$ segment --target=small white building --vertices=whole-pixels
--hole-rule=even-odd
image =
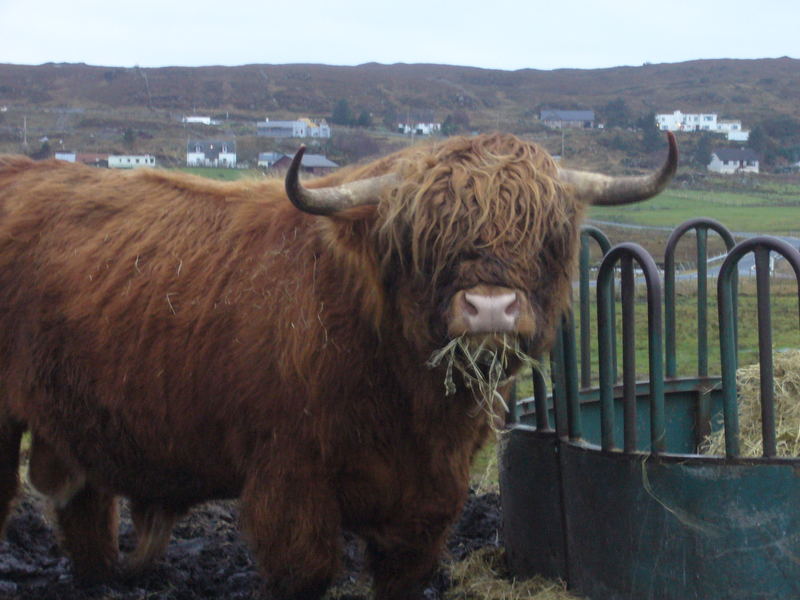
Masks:
[[[235,168],[237,163],[236,148],[235,141],[189,141],[187,144],[187,166],[194,167],[212,167]]]
[[[257,135],[266,137],[283,138],[331,138],[331,131],[330,127],[324,119],[318,122],[312,121],[311,119],[303,118],[292,121],[272,121],[268,118],[263,121],[257,122]]]
[[[150,155],[108,155],[108,167],[111,168],[124,169],[145,168],[152,168],[156,166],[156,161],[154,156]]]
[[[53,154],[55,159],[73,163],[77,161],[77,155],[75,152],[65,151],[57,151]]]
[[[432,135],[441,132],[441,123],[398,123],[398,132],[407,135]]]
[[[671,114],[656,114],[656,122],[659,128],[664,131],[717,131],[717,115],[712,113],[695,113],[689,114],[679,111],[675,111]]]
[[[193,124],[214,125],[218,123],[209,116],[205,116],[193,115],[191,116],[184,116],[182,119],[182,123]]]
[[[669,114],[656,114],[656,124],[662,131],[703,132],[721,133],[726,134],[727,139],[733,141],[747,141],[749,137],[749,132],[742,129],[741,120],[719,120],[716,113],[683,113],[679,110]]]
[[[759,156],[751,149],[744,148],[742,149],[723,149],[712,151],[711,160],[707,167],[709,171],[724,174],[751,173],[759,173]]]
[[[728,140],[733,141],[737,141],[744,142],[749,140],[749,131],[743,130],[742,127],[741,121],[737,120],[720,120],[718,123],[718,131],[726,134]]]

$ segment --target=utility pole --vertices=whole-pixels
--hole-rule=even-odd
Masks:
[[[27,117],[25,114],[23,117],[23,146],[26,151],[28,147],[27,134]]]

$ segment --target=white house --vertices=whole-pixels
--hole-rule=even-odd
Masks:
[[[724,174],[749,173],[759,173],[759,156],[753,151],[744,147],[744,149],[723,149],[712,151],[711,160],[707,167],[709,171]]]
[[[743,130],[742,127],[741,121],[737,120],[720,120],[718,123],[718,127],[717,131],[726,133],[728,141],[748,141],[749,137],[749,131]]]
[[[292,121],[272,121],[267,118],[265,121],[257,122],[257,134],[260,136],[280,138],[331,138],[331,133],[330,127],[324,119],[318,122],[305,118]]]
[[[235,168],[237,163],[236,147],[235,141],[189,141],[187,144],[187,166],[206,167],[216,167]]]
[[[729,141],[747,141],[749,137],[749,132],[742,129],[741,121],[735,120],[718,120],[718,115],[714,113],[683,113],[679,110],[669,114],[656,114],[656,121],[658,128],[664,131],[700,132],[725,133]]]
[[[441,123],[398,123],[398,132],[407,135],[413,134],[416,135],[431,135],[435,133],[439,133],[441,130]]]
[[[209,116],[205,116],[193,115],[191,116],[185,116],[181,119],[183,123],[192,124],[214,125],[218,123]]]
[[[307,137],[316,138],[331,138],[331,131],[330,127],[324,119],[318,122],[315,122],[305,118],[300,120],[305,122],[307,126]]]
[[[656,120],[657,124],[660,129],[666,131],[717,131],[717,115],[712,113],[686,114],[678,110],[671,114],[656,114]]]
[[[53,154],[55,159],[73,163],[77,161],[77,155],[75,152],[67,151],[57,151]]]
[[[126,169],[141,168],[146,167],[150,168],[155,167],[156,162],[154,156],[150,155],[108,155],[108,168]]]

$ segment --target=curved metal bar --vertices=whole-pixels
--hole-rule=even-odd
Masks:
[[[757,300],[758,305],[759,361],[760,367],[763,449],[764,457],[775,456],[774,408],[772,354],[771,319],[769,305],[769,254],[772,250],[782,255],[792,267],[798,284],[798,296],[800,300],[800,252],[789,243],[771,236],[757,236],[740,243],[730,251],[721,268],[718,281],[718,310],[720,337],[722,395],[725,432],[726,456],[737,457],[740,453],[736,376],[737,362],[736,358],[735,317],[733,305],[733,276],[742,257],[751,251],[756,254]]]
[[[652,257],[640,245],[632,243],[622,243],[612,248],[606,255],[601,264],[597,283],[600,378],[601,426],[601,444],[604,450],[614,450],[614,402],[610,363],[607,357],[610,351],[613,334],[610,316],[613,312],[613,298],[610,285],[616,263],[624,257],[629,257],[637,262],[642,270],[647,288],[648,312],[648,330],[649,346],[648,350],[650,391],[650,425],[651,453],[656,454],[664,452],[666,447],[665,432],[663,359],[662,350],[661,287],[657,266]],[[625,431],[637,425],[626,418]]]
[[[547,398],[547,388],[544,376],[540,367],[532,368],[533,389],[535,410],[536,428],[540,431],[552,431],[549,422]],[[536,356],[537,363],[541,366],[541,356]]]
[[[564,348],[563,321],[559,326],[555,336],[555,340],[552,348],[550,354],[552,392],[555,422],[555,428],[557,436],[562,439],[567,439],[569,435],[567,408],[566,375],[566,371],[564,363]]]
[[[581,412],[577,385],[578,379],[574,321],[574,314],[571,309],[562,320],[562,360],[561,364],[564,374],[565,385],[564,389],[566,400],[569,437],[572,441],[582,438]]]
[[[666,362],[666,377],[677,377],[675,298],[675,278],[676,274],[675,253],[678,242],[689,231],[695,229],[697,234],[698,294],[697,304],[698,308],[698,376],[708,376],[707,349],[707,279],[706,274],[707,232],[710,228],[721,236],[729,252],[735,245],[735,241],[730,231],[716,220],[708,218],[695,218],[687,221],[675,228],[669,237],[665,248],[664,261],[665,332]]]
[[[580,339],[581,388],[591,388],[591,308],[590,285],[590,239],[596,240],[604,256],[612,246],[608,237],[599,228],[589,225],[584,225],[581,230],[581,246],[579,258],[579,285]],[[614,352],[614,371],[616,379],[616,352]]]

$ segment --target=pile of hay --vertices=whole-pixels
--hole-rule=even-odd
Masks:
[[[503,548],[490,547],[473,552],[462,561],[452,564],[450,568],[451,587],[445,593],[445,600],[579,600],[579,597],[567,591],[564,583],[556,580],[549,580],[539,576],[521,581],[511,578],[506,566]]]
[[[800,349],[774,353],[775,414],[776,428],[777,455],[785,457],[800,457]],[[760,382],[760,366],[756,364],[738,369],[736,378],[739,398],[738,403],[739,409],[740,449],[742,457],[759,457],[763,455],[761,423]],[[704,454],[725,455],[724,429],[720,429],[706,438],[702,448]]]

